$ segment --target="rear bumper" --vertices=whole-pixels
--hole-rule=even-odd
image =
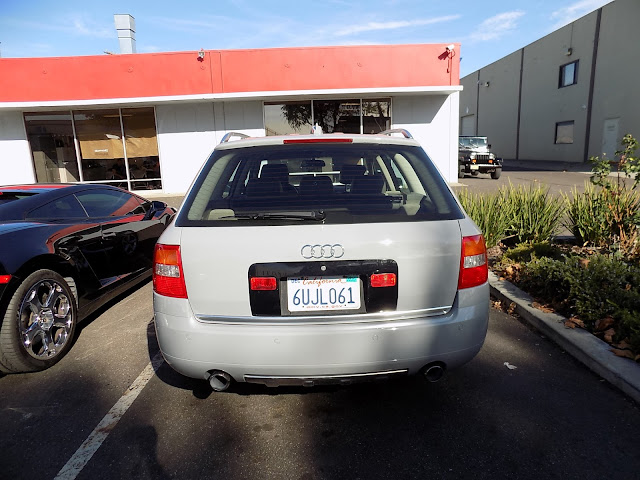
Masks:
[[[372,373],[405,371],[409,374],[415,374],[425,365],[434,362],[442,362],[449,368],[454,368],[471,360],[482,347],[487,332],[489,305],[489,286],[484,285],[459,292],[454,306],[448,313],[432,316],[423,316],[418,312],[396,312],[388,318],[383,315],[370,315],[370,321],[350,322],[348,316],[340,323],[333,318],[329,321],[289,325],[280,321],[266,325],[254,322],[246,324],[230,321],[202,322],[190,310],[188,300],[168,298],[154,294],[155,324],[160,347],[166,361],[179,373],[192,378],[206,378],[211,370],[227,371],[236,381],[251,381],[255,377],[294,377],[315,378],[364,375]]]

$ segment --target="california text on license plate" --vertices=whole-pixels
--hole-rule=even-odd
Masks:
[[[292,312],[301,311],[360,309],[360,284],[359,277],[353,277],[309,277],[287,278],[288,309]]]

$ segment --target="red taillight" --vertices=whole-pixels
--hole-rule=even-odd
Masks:
[[[488,268],[485,243],[482,235],[471,236],[463,237],[462,242],[461,262],[460,267],[458,289],[464,289],[474,287],[482,284],[486,282],[488,278]]]
[[[155,292],[161,295],[177,298],[187,298],[187,294],[182,265],[180,251],[180,247],[176,245],[170,245],[156,244],[154,255],[153,276],[153,287]]]
[[[11,279],[11,275],[0,275],[0,284],[7,284]]]
[[[326,138],[319,137],[317,138],[311,138],[291,139],[287,139],[283,140],[283,144],[287,144],[306,143],[304,144],[313,143],[351,143],[354,141],[350,138],[330,138],[332,137]]]
[[[277,289],[277,281],[275,277],[250,277],[250,289],[256,291],[272,291]]]
[[[375,288],[384,287],[391,287],[396,285],[396,273],[380,273],[378,274],[372,274],[370,278],[371,286]]]

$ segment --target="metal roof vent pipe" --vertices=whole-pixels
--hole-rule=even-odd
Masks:
[[[115,14],[114,19],[118,37],[120,50],[120,54],[127,54],[136,53],[135,28],[135,18],[128,14]]]

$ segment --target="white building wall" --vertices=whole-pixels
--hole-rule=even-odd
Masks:
[[[399,96],[392,99],[393,110],[392,115],[393,128],[403,128],[409,131],[416,140],[420,142],[424,149],[448,182],[457,182],[457,163],[459,92],[449,95]]]
[[[162,104],[156,106],[156,125],[163,189],[165,194],[185,194],[197,173],[212,151],[226,133],[230,131],[240,132],[252,136],[264,136],[263,101],[252,101],[203,102]],[[393,128],[405,128],[421,143],[448,182],[457,182],[457,152],[459,92],[448,95],[413,95],[392,97],[392,114]],[[35,183],[33,164],[21,110],[0,112],[0,184]]]
[[[197,173],[227,131],[236,131],[253,136],[264,136],[262,102],[258,101],[240,102],[242,101],[213,103],[209,102],[182,104],[162,105],[156,106],[157,134],[164,194],[182,194],[187,191]]]
[[[640,0],[617,0],[603,7],[595,76],[589,148],[589,156],[600,156],[608,149],[607,156],[612,157],[615,150],[621,150],[620,142],[624,134],[631,133],[636,139],[640,139],[640,90],[638,86],[640,75],[640,47],[637,34],[640,17]],[[607,142],[606,133],[610,126],[617,126],[613,132],[611,141]]]
[[[521,160],[549,160],[580,163],[584,161],[590,78],[597,16],[597,12],[593,12],[526,47],[524,51],[519,156]],[[579,60],[577,79],[577,84],[558,88],[560,66]],[[556,122],[574,121],[573,144],[555,144]],[[571,47],[571,55],[566,54]]]
[[[22,112],[18,111],[10,111],[6,112],[0,112],[0,185],[6,185],[27,183],[28,184],[35,183],[35,176],[31,154],[26,134]]]
[[[516,151],[518,116],[518,107],[522,50],[519,50],[484,68],[480,71],[478,80],[474,86],[476,91],[475,97],[478,102],[477,123],[477,135],[488,136],[488,141],[497,157],[508,158],[516,158]],[[480,92],[480,99],[477,98],[477,92]]]

